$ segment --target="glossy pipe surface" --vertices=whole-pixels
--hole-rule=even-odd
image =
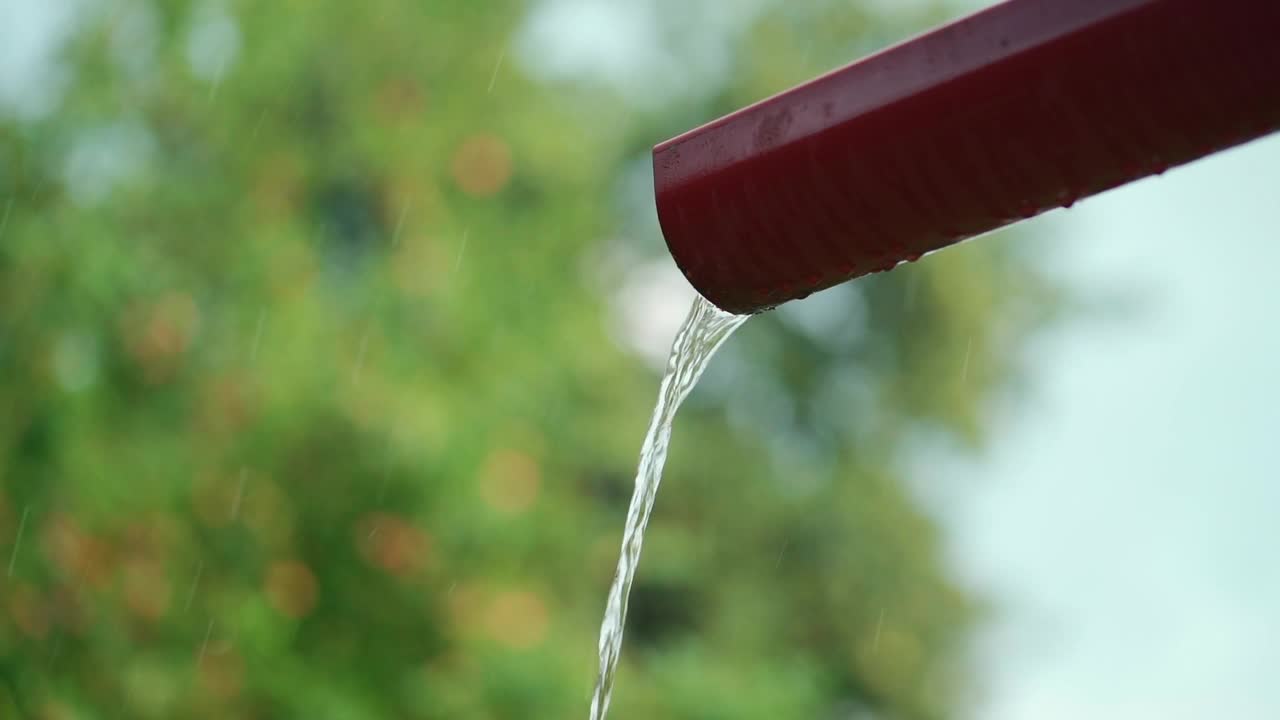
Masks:
[[[679,267],[697,290],[722,309],[742,313],[757,312],[868,273],[887,270],[923,254],[1264,135],[1280,129],[1280,0],[1009,0],[839,69],[657,146],[653,153],[657,207],[665,239]]]

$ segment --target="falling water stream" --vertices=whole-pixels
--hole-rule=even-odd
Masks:
[[[675,338],[650,424],[642,447],[633,496],[628,511],[619,561],[609,594],[599,639],[599,672],[591,705],[590,720],[603,720],[608,710],[621,649],[630,590],[641,552],[644,535],[659,485],[668,450],[674,418],[679,407],[696,384],[712,357],[723,343],[748,318],[724,312],[698,296]]]

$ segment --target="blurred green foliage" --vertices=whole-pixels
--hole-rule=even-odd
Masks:
[[[657,383],[650,369],[611,340],[611,299],[589,268],[606,237],[627,236],[641,256],[664,252],[652,223],[619,210],[620,177],[657,141],[893,39],[904,28],[841,1],[773,5],[736,41],[725,81],[657,108],[636,109],[608,88],[542,82],[527,74],[510,47],[529,9],[514,1],[303,0],[214,4],[140,0],[87,5],[66,57],[71,80],[55,113],[0,125],[0,560],[13,561],[0,582],[0,718],[540,718],[585,716],[597,631],[616,554],[634,463]],[[682,417],[634,596],[615,718],[948,717],[965,705],[963,642],[975,605],[946,577],[935,528],[903,484],[900,456],[922,428],[978,443],[986,399],[1016,373],[1017,347],[1054,305],[1053,292],[1016,248],[996,239],[959,248],[827,298],[859,323],[817,334],[783,311],[749,322]],[[198,26],[239,48],[224,67],[192,47]],[[685,4],[659,3],[675,18]]]

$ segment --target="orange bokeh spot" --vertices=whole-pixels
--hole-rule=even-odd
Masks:
[[[164,511],[154,511],[141,516],[125,527],[118,540],[121,549],[120,554],[128,557],[144,556],[163,560],[176,547],[182,543],[187,528],[172,515]]]
[[[492,135],[479,134],[466,138],[454,154],[452,165],[452,171],[455,181],[464,192],[475,197],[490,197],[502,190],[510,180],[513,168],[510,149],[506,142],[500,138]]]
[[[9,610],[15,626],[28,637],[39,640],[44,639],[48,632],[50,624],[48,608],[44,600],[32,586],[23,584],[13,588],[9,600]]]
[[[53,589],[48,600],[49,612],[59,628],[64,631],[81,637],[89,628],[89,615],[91,608],[82,597],[78,588],[69,587],[64,585]]]
[[[57,513],[50,516],[43,526],[41,537],[44,555],[65,575],[77,581],[99,589],[105,586],[110,580],[113,569],[113,554],[108,544],[83,530],[72,516]]]
[[[202,689],[211,695],[224,701],[236,699],[242,691],[245,672],[244,662],[240,654],[228,643],[209,643],[199,658],[197,669],[197,679]]]
[[[123,579],[123,589],[125,604],[129,611],[138,618],[153,622],[159,620],[169,608],[172,591],[171,585],[164,567],[160,563],[144,559],[132,559],[124,566]]]
[[[200,425],[205,433],[216,432],[231,434],[244,429],[252,417],[254,406],[253,389],[245,377],[229,374],[215,378],[203,386],[198,408]]]
[[[190,295],[182,292],[172,292],[152,304],[133,308],[125,314],[122,320],[125,343],[129,353],[142,370],[144,378],[150,383],[157,384],[169,380],[180,365],[182,357],[195,337],[200,319],[199,309]]]
[[[532,591],[522,590],[499,593],[490,603],[486,613],[486,628],[490,636],[496,641],[514,649],[530,649],[545,640],[548,626],[548,610],[540,595]]]
[[[313,573],[307,565],[296,561],[277,562],[269,568],[265,583],[265,588],[269,601],[278,612],[292,618],[299,619],[309,614],[315,605],[318,593],[317,582]]]
[[[388,513],[372,513],[363,517],[356,527],[356,541],[362,555],[367,562],[389,573],[404,576],[420,570],[429,562],[432,545],[430,536],[422,530],[399,517]]]
[[[56,699],[46,700],[41,708],[40,714],[35,717],[39,720],[75,720],[82,716],[66,703]]]
[[[257,541],[267,548],[282,550],[291,544],[295,525],[293,503],[287,494],[267,476],[259,474],[252,470],[246,470],[242,480],[236,479],[237,486],[243,481],[243,491],[238,487],[236,492],[240,495],[238,518],[252,531]]]
[[[499,449],[491,454],[482,468],[479,485],[481,495],[486,504],[504,514],[513,515],[528,511],[536,501],[540,492],[541,478],[540,467],[533,457],[524,452],[507,449]]]

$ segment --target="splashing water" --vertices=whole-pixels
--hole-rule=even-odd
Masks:
[[[643,539],[659,485],[668,450],[674,417],[679,407],[696,384],[712,357],[723,343],[748,318],[724,312],[698,296],[675,338],[650,424],[642,447],[633,495],[628,512],[619,562],[610,591],[599,640],[599,672],[591,705],[590,720],[603,720],[608,710],[622,643],[630,589],[642,549]]]

